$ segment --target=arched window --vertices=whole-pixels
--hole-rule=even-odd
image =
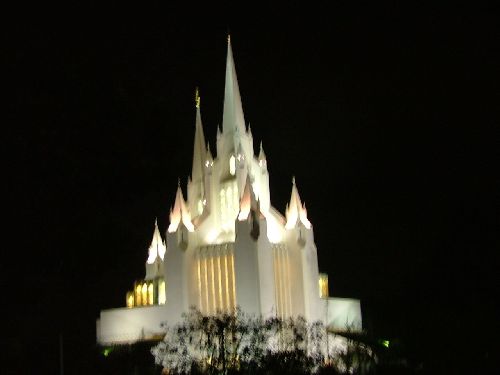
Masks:
[[[160,279],[158,287],[158,304],[162,305],[166,303],[166,292],[165,281],[162,279]]]
[[[142,288],[140,284],[136,286],[135,295],[135,306],[140,306],[142,303]]]
[[[231,155],[230,159],[229,160],[229,170],[231,175],[235,175],[236,167],[236,160],[234,156],[235,155]]]
[[[154,303],[154,288],[153,283],[149,283],[148,288],[148,305],[153,305]]]
[[[126,299],[126,305],[129,309],[130,308],[134,307],[134,292],[127,292]]]
[[[142,305],[144,306],[148,304],[148,287],[146,283],[143,283],[142,288]]]

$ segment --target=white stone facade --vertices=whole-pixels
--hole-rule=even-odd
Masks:
[[[205,142],[198,98],[197,102],[192,174],[187,186],[187,202],[179,185],[170,215],[170,224],[166,232],[166,245],[156,229],[146,265],[146,281],[160,277],[166,289],[166,303],[162,305],[103,310],[97,323],[97,341],[102,344],[130,342],[154,337],[162,332],[160,323],[176,324],[192,305],[207,315],[219,310],[231,311],[237,306],[247,313],[287,318],[302,316],[309,322],[320,320],[336,329],[346,328],[346,324],[357,330],[361,329],[361,312],[359,300],[348,299],[320,298],[317,252],[312,227],[293,180],[291,198],[284,216],[271,206],[266,156],[261,143],[259,154],[255,155],[252,133],[245,123],[231,47],[228,42],[224,107],[222,133],[218,128],[215,158]]]

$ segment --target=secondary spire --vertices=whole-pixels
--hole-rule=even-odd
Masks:
[[[296,224],[300,221],[307,229],[311,229],[311,224],[307,217],[307,211],[304,204],[302,204],[298,190],[296,185],[295,176],[293,176],[292,181],[292,190],[291,195],[290,202],[287,207],[286,212],[286,223],[285,228],[290,229],[294,228]]]
[[[152,241],[149,248],[148,252],[148,256],[147,263],[150,264],[154,263],[158,255],[162,261],[163,260],[166,249],[165,241],[161,237],[157,223],[157,219],[155,219],[155,227]]]
[[[182,222],[187,229],[191,232],[194,230],[194,227],[191,220],[191,216],[184,199],[181,187],[180,188],[180,182],[176,193],[176,197],[175,201],[174,206],[170,213],[170,224],[168,228],[168,232],[171,233],[177,231],[178,225]]]
[[[198,88],[195,89],[195,94],[196,117],[193,156],[192,173],[191,178],[194,182],[201,181],[203,177],[203,170],[206,157],[206,146],[202,123],[201,117],[200,106],[200,101],[201,101]]]

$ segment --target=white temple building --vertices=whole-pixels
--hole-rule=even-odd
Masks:
[[[317,253],[312,226],[295,182],[292,182],[291,197],[284,216],[271,205],[267,160],[261,142],[258,154],[254,154],[254,142],[250,128],[246,127],[230,41],[228,40],[222,132],[217,128],[216,157],[212,153],[205,140],[200,111],[200,100],[197,94],[193,159],[191,176],[187,184],[187,201],[179,184],[164,241],[156,224],[146,263],[145,279],[135,282],[133,290],[127,293],[126,307],[101,311],[97,324],[97,342],[103,345],[125,343],[160,337],[164,333],[160,323],[175,324],[181,320],[183,314],[193,305],[206,315],[220,311],[232,312],[238,306],[246,313],[287,318],[302,316],[308,321],[321,321],[332,329],[362,329],[360,300],[328,297],[328,276],[319,273]]]

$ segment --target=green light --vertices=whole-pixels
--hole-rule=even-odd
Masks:
[[[384,347],[389,348],[390,343],[389,340],[381,340],[381,343]]]
[[[106,357],[108,357],[111,352],[112,352],[112,348],[105,348],[103,351],[103,355]]]

